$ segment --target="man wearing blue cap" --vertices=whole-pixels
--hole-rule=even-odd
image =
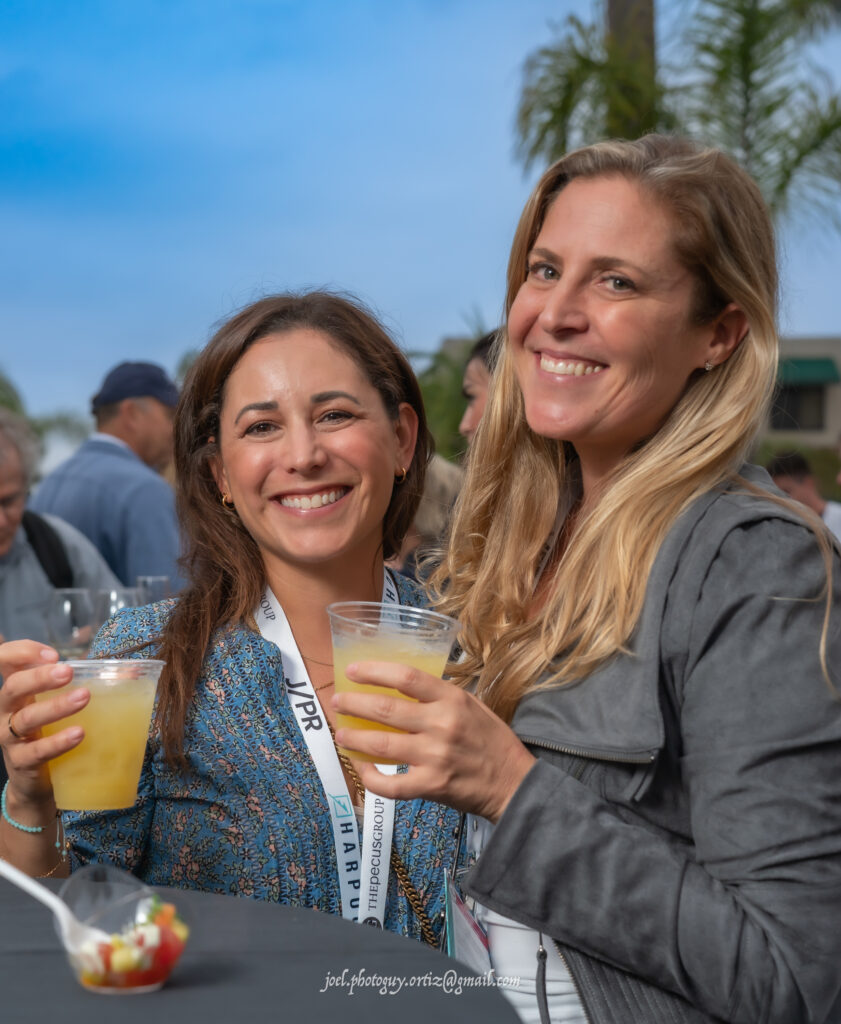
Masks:
[[[73,525],[93,542],[115,574],[126,586],[133,586],[140,575],[168,575],[175,591],[183,584],[176,563],[179,552],[179,538],[172,488],[157,472],[171,460],[174,410],[178,399],[178,389],[159,365],[143,362],[123,362],[110,371],[91,403],[97,431],[83,443],[77,452],[46,477],[36,491],[30,506],[37,512],[57,515]]]

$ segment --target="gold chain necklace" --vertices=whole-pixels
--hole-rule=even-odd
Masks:
[[[316,664],[326,667],[333,667],[333,662],[324,662],[314,658],[306,655],[301,652],[301,654],[305,661],[310,661]]]

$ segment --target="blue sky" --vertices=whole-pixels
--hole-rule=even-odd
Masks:
[[[0,20],[0,367],[17,385],[32,415],[67,409],[83,412],[106,369],[125,358],[149,358],[173,371],[182,353],[205,342],[214,322],[267,291],[322,285],[351,290],[376,307],[402,344],[412,352],[435,349],[442,337],[496,324],[501,309],[506,258],[514,225],[537,172],[525,176],[513,153],[513,120],[524,58],[553,37],[550,26],[575,10],[586,17],[590,8],[564,0],[76,0],[3,0]],[[838,294],[841,238],[807,224],[783,232],[784,331],[802,334],[841,334]],[[841,68],[841,45],[837,32],[822,55]]]

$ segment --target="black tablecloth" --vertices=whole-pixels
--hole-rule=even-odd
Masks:
[[[89,993],[77,983],[68,965],[48,909],[0,877],[0,1021],[4,1024],[134,1024],[238,1024],[286,1022],[293,1024],[313,1022],[427,1024],[478,1021],[482,1024],[517,1024],[517,1016],[496,988],[475,984],[476,977],[468,968],[416,942],[306,909],[279,906],[246,899],[176,890],[158,890],[175,903],[192,928],[189,943],[168,984],[154,994],[118,996]]]

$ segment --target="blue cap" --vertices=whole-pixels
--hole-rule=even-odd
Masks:
[[[116,403],[128,398],[143,397],[153,397],[169,407],[174,408],[178,401],[178,388],[160,365],[144,362],[125,362],[116,366],[107,374],[99,391],[92,399],[92,410],[94,414],[99,408]]]

